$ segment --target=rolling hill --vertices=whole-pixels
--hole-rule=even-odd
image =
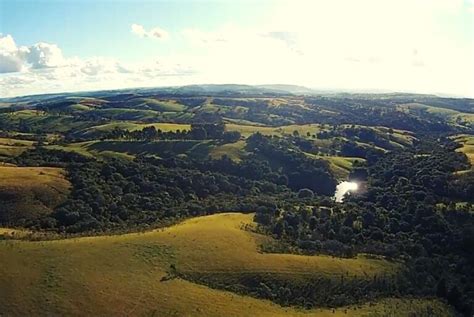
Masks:
[[[44,315],[64,315],[77,316],[86,314],[123,316],[128,315],[145,315],[240,316],[244,315],[275,316],[362,316],[395,313],[399,316],[410,316],[414,314],[437,316],[450,316],[450,310],[440,302],[428,299],[381,299],[377,302],[333,309],[327,308],[307,310],[279,306],[271,302],[222,290],[217,290],[176,277],[173,268],[180,272],[225,272],[237,274],[252,272],[265,272],[272,275],[282,275],[286,278],[303,277],[309,274],[328,275],[346,272],[368,278],[373,274],[395,269],[394,265],[380,260],[363,258],[344,260],[327,257],[309,257],[293,255],[265,254],[258,253],[258,242],[265,237],[243,230],[242,225],[251,224],[251,215],[233,214],[223,214],[193,219],[172,227],[151,232],[112,236],[104,236],[39,242],[8,240],[0,241],[0,302],[1,312],[7,315],[27,315],[37,311]],[[237,246],[241,252],[235,252]]]

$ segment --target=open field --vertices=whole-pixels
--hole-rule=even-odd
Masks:
[[[211,149],[209,154],[212,159],[219,159],[223,156],[226,155],[231,159],[236,162],[240,162],[245,155],[246,155],[246,151],[244,150],[246,143],[244,140],[242,140],[235,142],[216,146]]]
[[[3,228],[2,228],[0,226],[0,239],[6,239],[4,238],[15,239],[23,239],[29,236],[32,232],[28,230],[24,229]]]
[[[87,141],[85,142],[71,143],[63,145],[51,145],[45,146],[45,148],[53,150],[61,150],[67,152],[73,152],[89,157],[93,157],[96,155],[87,149],[89,148],[87,147],[99,141]]]
[[[80,129],[83,127],[87,126],[87,123],[76,119],[71,115],[59,115],[38,110],[21,110],[9,113],[0,113],[0,127],[7,130],[18,131],[21,125],[27,127],[33,131],[38,128],[40,128],[46,133],[64,132],[74,128]]]
[[[138,154],[145,153],[163,157],[170,157],[176,155],[189,155],[195,157],[206,157],[214,144],[212,141],[184,140],[161,140],[149,142],[147,141],[132,141],[120,140],[118,141],[91,141],[67,144],[65,145],[56,145],[46,146],[46,148],[51,149],[75,152],[88,157],[105,158],[113,157],[127,159],[133,159]]]
[[[137,98],[133,100],[134,105],[132,106],[135,108],[147,108],[152,109],[157,111],[170,112],[179,112],[185,110],[186,108],[184,105],[180,104],[173,100],[159,100],[152,98]]]
[[[254,133],[259,132],[265,135],[273,135],[277,136],[290,135],[297,131],[299,135],[309,138],[314,141],[315,145],[322,147],[327,147],[331,145],[331,140],[325,139],[317,139],[312,136],[327,128],[317,124],[276,126],[274,127],[232,123],[226,123],[226,131],[238,131],[245,139]],[[146,127],[152,126],[165,132],[181,130],[182,131],[187,131],[192,127],[188,124],[166,123],[153,123],[149,124],[133,122],[125,122],[114,122],[89,128],[83,131],[85,136],[91,136],[98,132],[111,131],[115,128],[125,129],[131,131],[140,130]],[[213,147],[209,153],[212,158],[219,158],[224,154],[228,154],[232,159],[239,160],[245,153],[243,150],[244,142],[238,142],[236,143]],[[414,138],[409,132],[395,129],[391,134],[393,141],[390,141],[393,146],[398,147],[402,147],[412,144]],[[137,147],[140,142],[128,141],[118,141],[114,143],[119,145],[119,142],[131,142],[128,154],[136,154],[140,151]],[[383,135],[387,134],[388,129],[383,127],[372,127],[377,133]],[[105,141],[101,142],[94,142],[95,152],[106,143],[108,147],[111,141]],[[372,147],[383,151],[387,150],[373,145],[365,143],[358,142],[362,147]],[[116,147],[109,151],[124,152]],[[155,154],[159,155],[155,150],[151,150]],[[176,140],[177,143],[189,141],[182,141]],[[338,174],[342,174],[341,169]],[[160,142],[166,141],[156,141],[155,143]],[[69,148],[75,148],[68,145]]]
[[[462,171],[458,171],[455,173],[459,175],[473,170],[474,170],[474,135],[463,134],[452,137],[454,138],[452,139],[457,142],[463,146],[455,150],[461,152],[465,154],[469,160],[471,164],[471,169],[467,169]]]
[[[293,134],[294,131],[298,131],[301,136],[306,136],[308,132],[312,135],[318,133],[321,129],[321,125],[317,124],[295,125],[290,125],[275,127],[266,126],[244,125],[230,123],[226,125],[226,131],[236,131],[241,132],[242,136],[247,137],[254,133],[259,132],[265,135],[275,135],[280,136],[286,134]]]
[[[119,121],[120,122],[114,122],[98,126],[95,126],[85,130],[85,134],[89,134],[95,131],[100,131],[102,132],[107,131],[111,131],[115,128],[125,129],[130,131],[141,130],[146,127],[154,126],[157,130],[159,129],[164,132],[174,131],[181,130],[187,130],[191,129],[189,124],[165,123],[153,123],[149,124]]]
[[[309,153],[304,153],[309,157],[316,159],[321,159],[327,161],[329,165],[331,172],[340,180],[346,180],[348,177],[355,161],[363,162],[366,160],[362,158],[352,157],[330,156],[320,155],[316,155]]]
[[[32,148],[32,147],[34,143],[33,141],[17,139],[7,138],[0,138],[0,158],[3,157],[10,157],[19,155],[25,151]]]
[[[11,219],[27,219],[41,214],[48,213],[65,199],[69,192],[70,184],[64,177],[64,170],[59,168],[39,167],[20,167],[0,166],[0,194],[2,198],[2,204],[0,207],[0,217],[4,223],[8,223]]]
[[[265,135],[276,135],[280,136],[284,134],[292,134],[295,130],[299,132],[300,135],[305,135],[309,131],[311,135],[320,131],[320,124],[296,125],[292,125],[275,127],[267,126],[251,125],[231,123],[226,123],[226,131],[238,131],[245,137],[247,137],[254,133],[259,132]],[[116,127],[122,129],[127,129],[131,131],[140,130],[146,127],[153,126],[157,129],[160,129],[165,132],[180,130],[190,130],[190,124],[166,123],[154,123],[150,124],[129,122],[125,122],[115,122],[89,128],[90,129],[85,130],[86,133],[91,133],[94,131],[111,131]]]
[[[190,219],[176,226],[171,227],[163,232],[163,241],[167,241],[177,249],[177,263],[183,263],[183,265],[177,265],[179,271],[219,272],[223,271],[242,272],[255,272],[288,273],[296,275],[319,274],[348,274],[354,276],[369,276],[373,274],[393,273],[397,268],[397,264],[377,259],[370,259],[362,257],[354,259],[340,259],[328,256],[304,256],[289,254],[263,254],[258,252],[260,244],[271,238],[240,229],[243,225],[252,224],[253,214],[228,213]],[[205,250],[216,250],[209,255]],[[237,247],[240,252],[235,252]]]
[[[374,303],[335,309],[322,309],[306,310],[295,308],[284,308],[269,301],[213,289],[177,278],[169,274],[169,268],[172,263],[178,271],[235,272],[262,271],[296,277],[308,274],[328,274],[347,272],[357,275],[377,273],[394,270],[397,266],[382,260],[361,258],[347,260],[328,257],[269,254],[258,253],[258,244],[264,237],[241,229],[242,224],[251,224],[252,215],[236,214],[221,214],[188,220],[181,224],[166,229],[144,233],[37,242],[10,240],[0,241],[0,312],[9,315],[48,315],[143,316],[304,316],[376,316],[396,313],[396,316],[410,316],[414,313],[423,313],[427,316],[449,316],[450,312],[442,303],[433,300],[409,299],[383,299]]]
[[[465,135],[459,135],[454,138],[454,140],[462,145],[462,147],[458,149],[458,151],[463,152],[469,159],[471,163],[471,165],[474,165],[474,137],[473,135],[469,135],[463,134]]]
[[[428,105],[417,103],[412,103],[408,104],[404,104],[397,106],[401,109],[407,111],[420,110],[425,111],[430,114],[435,115],[446,120],[452,124],[455,125],[473,126],[474,122],[474,113],[463,112],[451,109],[436,107]]]

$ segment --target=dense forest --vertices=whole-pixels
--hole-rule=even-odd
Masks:
[[[470,212],[474,196],[474,174],[468,173],[456,178],[452,173],[470,167],[465,155],[452,151],[457,146],[448,140],[437,141],[427,140],[415,145],[411,151],[391,151],[367,167],[369,176],[366,191],[347,197],[342,204],[328,203],[327,200],[310,202],[316,206],[308,208],[306,204],[302,207],[282,205],[278,212],[259,209],[254,219],[261,224],[263,229],[277,238],[296,247],[300,252],[313,254],[322,253],[345,257],[351,257],[358,253],[380,254],[388,258],[405,260],[412,283],[405,291],[426,295],[436,295],[444,297],[453,305],[467,316],[472,314],[474,290],[474,257],[471,249],[474,242],[474,215]],[[462,209],[456,208],[453,199],[460,199],[468,202]]]

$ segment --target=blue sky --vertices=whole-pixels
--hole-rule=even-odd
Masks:
[[[255,25],[273,5],[270,1],[253,2],[249,1],[244,2],[225,0],[209,2],[201,1],[117,1],[77,0],[50,1],[40,0],[33,1],[15,0],[2,0],[0,32],[4,34],[12,34],[17,42],[27,46],[39,42],[55,43],[60,47],[65,55],[73,55],[85,58],[92,55],[99,55],[128,59],[141,58],[148,55],[169,53],[186,49],[185,43],[178,38],[174,38],[172,42],[159,45],[151,41],[142,41],[129,32],[131,23],[139,23],[148,28],[159,25],[171,33],[179,32],[186,28],[197,28],[210,31],[217,28],[226,23],[233,23],[245,25]]]
[[[281,83],[305,85],[313,88],[372,91],[404,91],[474,96],[474,13],[472,0],[388,0],[236,1],[218,0],[212,1],[107,1],[101,0],[25,1],[0,0],[0,97],[34,93],[202,83],[246,83],[250,84]]]

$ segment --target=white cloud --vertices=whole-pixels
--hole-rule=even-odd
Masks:
[[[57,45],[45,43],[38,43],[31,46],[17,46],[12,36],[10,35],[2,36],[0,33],[0,73],[20,72],[28,68],[38,69],[56,67],[64,65],[66,61],[63,56],[61,51]]]
[[[172,58],[162,58],[128,64],[112,58],[94,57],[83,59],[75,57],[64,57],[59,46],[52,44],[40,43],[30,46],[18,47],[11,36],[0,37],[0,73],[0,98],[20,95],[70,91],[93,90],[166,85],[175,85],[184,84],[187,77],[194,74],[194,69]]]
[[[146,32],[143,26],[141,25],[136,24],[132,24],[131,27],[131,32],[141,37],[144,37],[146,34]]]
[[[140,37],[145,38],[163,39],[167,39],[169,36],[168,32],[158,27],[155,27],[147,31],[142,25],[138,24],[132,24],[131,27],[131,32]]]
[[[56,67],[64,65],[66,61],[63,56],[62,52],[58,46],[54,44],[42,43],[38,43],[27,48],[24,55],[27,63],[31,64],[31,68],[47,68]]]
[[[12,36],[10,35],[2,36],[0,33],[0,73],[5,73],[21,71],[23,67],[24,61],[24,50],[19,49],[16,45]]]

